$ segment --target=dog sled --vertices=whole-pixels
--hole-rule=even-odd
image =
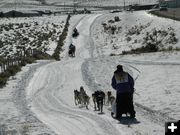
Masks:
[[[72,37],[74,38],[78,36],[79,34],[78,30],[75,28],[73,31]]]
[[[113,101],[115,102],[112,103],[111,113],[111,116],[114,118],[121,119],[123,114],[126,114],[126,118],[129,114],[130,116],[130,118],[135,118],[135,114],[136,112],[134,110],[132,98],[133,95],[125,94],[121,95],[119,98],[118,96],[118,100],[117,99]],[[118,109],[117,107],[117,103],[118,102]]]
[[[69,57],[75,57],[75,52],[76,48],[72,43],[69,47],[69,49],[68,53]]]

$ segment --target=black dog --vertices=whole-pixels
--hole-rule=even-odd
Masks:
[[[103,104],[105,100],[105,93],[102,91],[96,91],[92,94],[92,98],[94,103],[94,106],[95,112],[98,108],[98,112],[99,110],[102,114],[103,110]]]

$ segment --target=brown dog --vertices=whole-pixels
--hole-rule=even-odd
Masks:
[[[108,104],[112,105],[115,100],[115,97],[113,96],[111,91],[108,91],[107,94],[107,105],[110,105]]]

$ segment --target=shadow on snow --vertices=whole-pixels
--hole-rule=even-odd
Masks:
[[[135,124],[139,124],[141,122],[139,121],[135,118],[125,117],[120,118],[122,119],[117,119],[119,122],[119,124],[128,125]]]

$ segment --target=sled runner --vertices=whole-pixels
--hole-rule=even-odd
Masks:
[[[134,124],[139,124],[140,122],[135,118],[131,118],[133,117],[128,116],[128,112],[124,113],[125,114],[127,115],[125,116],[120,117],[122,118],[116,118],[116,101],[114,101],[111,107],[112,107],[111,110],[112,108],[111,112],[111,116],[115,119],[118,120],[120,124],[127,125],[130,129],[131,127],[131,125]]]
[[[111,116],[114,118],[121,119],[123,114],[126,114],[126,118],[129,114],[131,118],[135,118],[135,111],[134,111],[132,95],[126,94],[121,94],[123,95],[119,95],[118,99],[115,100],[112,104]],[[119,105],[117,109],[117,104],[116,104],[118,101],[118,105]]]

